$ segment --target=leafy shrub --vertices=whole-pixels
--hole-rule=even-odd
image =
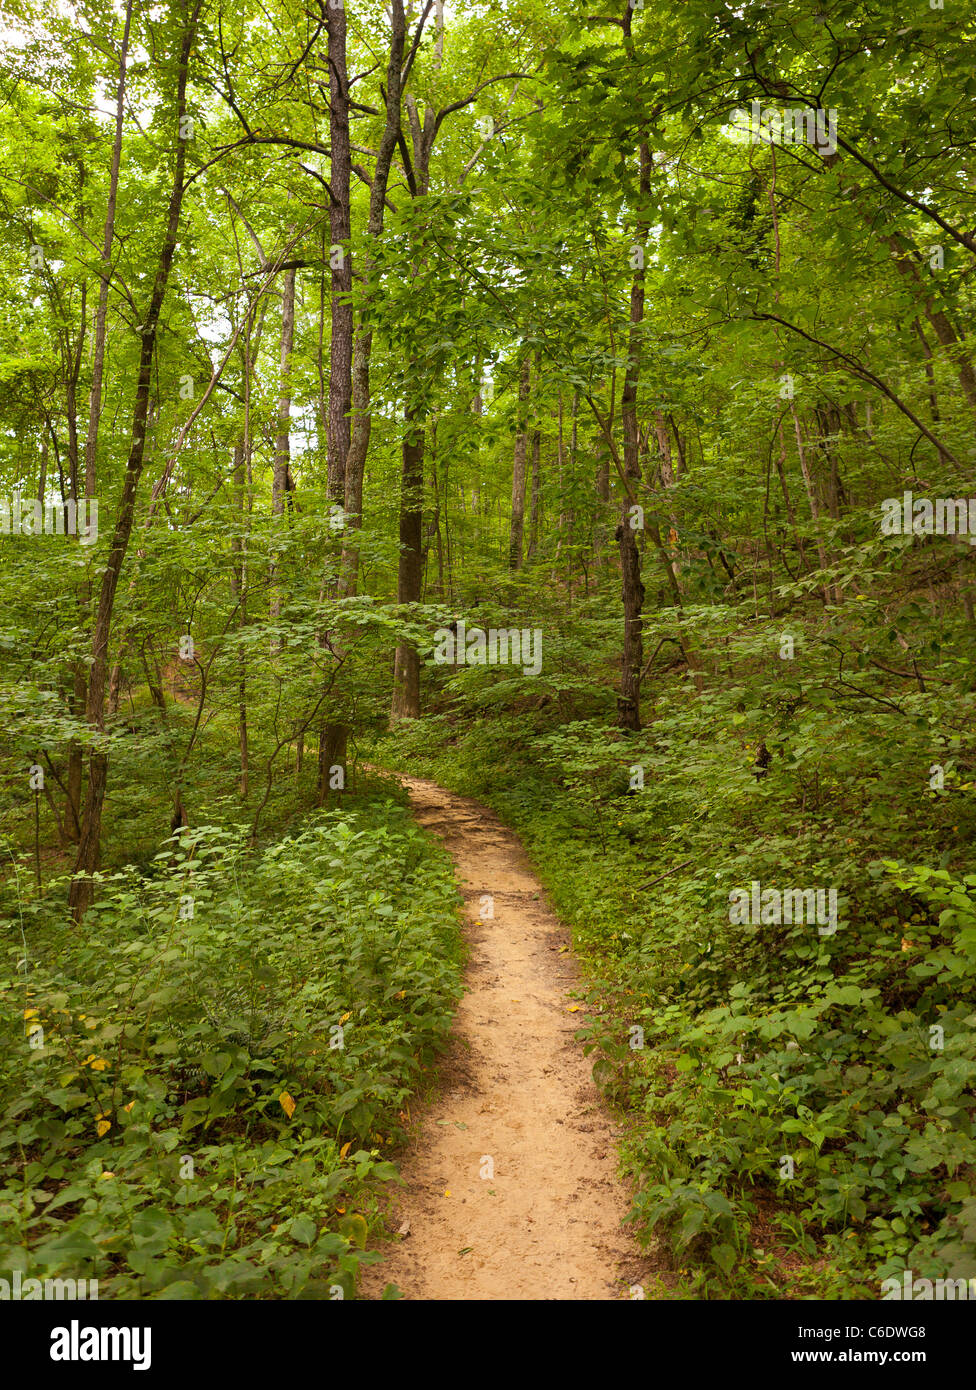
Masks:
[[[482,796],[521,833],[588,969],[590,1016],[580,1035],[594,1060],[594,1076],[628,1121],[622,1164],[636,1186],[632,1218],[641,1237],[666,1241],[692,1292],[781,1298],[787,1285],[821,1296],[878,1296],[881,1280],[908,1267],[925,1278],[976,1274],[976,874],[969,873],[975,813],[964,784],[922,797],[906,789],[906,767],[923,784],[939,748],[939,729],[960,722],[959,695],[901,697],[915,718],[874,706],[847,711],[834,695],[830,652],[802,689],[786,675],[757,683],[748,665],[774,634],[747,628],[735,635],[740,677],[674,690],[641,734],[626,736],[600,719],[568,719],[554,708],[476,724],[464,699],[438,720],[436,739],[423,724],[397,734],[382,750],[393,763],[429,773],[461,792]],[[770,885],[832,885],[838,891],[838,931],[821,936],[810,924],[731,924],[728,893],[754,879]],[[954,738],[952,756],[968,766],[972,737]],[[757,775],[757,748],[763,742],[771,756]],[[633,786],[633,766],[643,769],[643,787]]]
[[[0,1266],[44,1277],[98,1278],[102,1298],[325,1297],[354,1294],[357,1266],[380,1257],[364,1249],[378,1186],[397,1178],[381,1150],[403,1133],[402,1109],[445,1036],[460,986],[456,894],[447,859],[422,836],[403,807],[391,801],[370,809],[319,814],[303,831],[270,845],[255,861],[247,852],[245,832],[202,826],[159,854],[149,875],[131,868],[106,876],[81,934],[74,933],[55,906],[63,891],[24,904],[7,926],[7,968],[0,983],[11,1025],[2,1036],[0,1150],[5,1179],[0,1195]]]

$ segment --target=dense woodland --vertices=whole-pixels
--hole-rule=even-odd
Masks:
[[[976,547],[976,203],[976,21],[966,0],[638,0],[471,2],[140,0],[4,0],[0,78],[0,932],[0,1267],[99,1278],[103,1298],[354,1298],[360,1267],[382,1258],[398,1155],[431,1082],[463,984],[464,949],[450,860],[413,822],[398,770],[480,799],[520,833],[586,972],[579,1043],[622,1126],[635,1241],[660,1252],[659,1298],[877,1298],[887,1276],[976,1276]],[[791,922],[767,890],[822,890],[830,912]],[[532,660],[499,660],[513,629],[536,638]]]

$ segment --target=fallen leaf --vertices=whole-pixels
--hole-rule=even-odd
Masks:
[[[289,1093],[286,1091],[279,1096],[279,1101],[288,1118],[291,1118],[296,1107],[296,1103]]]

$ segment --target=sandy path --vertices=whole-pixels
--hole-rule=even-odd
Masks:
[[[572,1038],[582,1016],[567,993],[580,979],[568,949],[569,933],[550,912],[517,838],[484,808],[425,781],[405,778],[419,823],[441,837],[456,863],[465,897],[471,953],[464,996],[456,1013],[452,1044],[439,1069],[440,1088],[400,1166],[406,1183],[392,1213],[393,1230],[407,1222],[407,1235],[389,1247],[385,1261],[364,1271],[362,1296],[376,1299],[387,1282],[394,1282],[407,1298],[440,1300],[569,1299],[627,1298],[647,1266],[621,1222],[629,1207],[627,1191],[616,1176],[615,1127],[601,1105],[582,1046]],[[493,918],[482,911],[485,893],[493,896]]]

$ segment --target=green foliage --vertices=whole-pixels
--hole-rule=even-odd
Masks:
[[[125,1296],[311,1296],[355,1287],[399,1117],[442,1037],[457,989],[458,951],[445,866],[363,771],[364,758],[424,769],[490,802],[520,829],[540,863],[590,972],[592,1016],[584,1035],[601,1083],[626,1114],[636,1230],[671,1247],[704,1294],[873,1293],[885,1269],[967,1270],[972,1258],[976,779],[975,550],[962,535],[882,535],[881,504],[904,493],[970,500],[974,411],[971,162],[976,141],[973,14],[957,1],[704,4],[651,0],[603,16],[573,1],[409,7],[400,128],[382,209],[370,210],[386,116],[390,15],[383,6],[349,9],[350,168],[326,131],[331,74],[342,82],[324,7],[203,4],[191,33],[183,5],[108,7],[12,4],[0,102],[0,503],[98,498],[98,537],[0,533],[0,918],[5,996],[45,1040],[33,1049],[18,1020],[0,1044],[1,1151],[11,1175],[0,1212],[0,1257],[56,1272],[74,1262]],[[543,632],[542,671],[436,663],[435,629],[455,620]],[[632,492],[644,521],[634,536],[642,599],[639,715],[643,733],[619,732],[621,557]],[[838,927],[730,921],[729,894],[753,882],[836,891]],[[740,141],[735,111],[811,107],[838,114],[836,147]],[[395,645],[419,653],[422,719],[387,732]],[[97,892],[87,916],[62,910],[79,843]],[[343,476],[342,414],[370,432],[364,477]],[[515,454],[526,464],[523,562],[513,562]],[[178,162],[185,166],[171,258],[159,256]],[[175,127],[184,36],[188,132]],[[420,524],[422,582],[401,552]],[[404,480],[406,440],[423,456],[417,486]],[[166,279],[158,332],[147,334],[149,304]],[[194,829],[179,847],[160,848],[184,815]],[[363,482],[361,517],[338,512]],[[356,405],[342,402],[356,349]],[[351,230],[331,244],[338,210]]]
[[[43,1276],[97,1277],[103,1298],[352,1297],[358,1267],[379,1257],[364,1244],[376,1217],[376,1192],[397,1175],[384,1153],[404,1135],[402,1111],[445,1036],[459,987],[459,944],[455,921],[456,891],[443,854],[433,850],[400,806],[390,800],[360,811],[325,813],[251,859],[243,832],[204,825],[156,855],[148,874],[129,868],[104,877],[83,934],[73,933],[51,896],[21,903],[1,985],[7,1017],[24,1016],[3,1038],[0,1143],[6,1182],[0,1192],[1,1264]]]
[[[643,1239],[666,1242],[689,1288],[704,1296],[783,1297],[787,1281],[815,1296],[877,1297],[880,1280],[907,1267],[926,1277],[969,1277],[976,1267],[972,1220],[976,1191],[976,973],[971,772],[974,750],[969,696],[934,682],[893,706],[852,698],[837,674],[837,649],[855,653],[867,636],[860,605],[824,626],[794,622],[798,656],[791,662],[779,658],[779,629],[714,610],[692,616],[702,649],[722,652],[723,670],[696,692],[656,682],[657,717],[642,734],[625,736],[600,719],[564,719],[552,706],[471,722],[479,697],[459,694],[452,713],[399,732],[384,751],[391,761],[488,800],[524,837],[587,965],[590,1018],[581,1033],[599,1084],[625,1114],[624,1169],[636,1184],[632,1220]],[[729,894],[753,881],[785,888],[821,884],[837,889],[837,931],[807,922],[732,922]],[[940,729],[953,728],[951,772],[943,790],[929,790],[930,763],[950,760]],[[854,662],[859,691],[876,689],[868,661]],[[930,674],[948,676],[956,659],[948,648]],[[771,756],[756,767],[760,742]]]

